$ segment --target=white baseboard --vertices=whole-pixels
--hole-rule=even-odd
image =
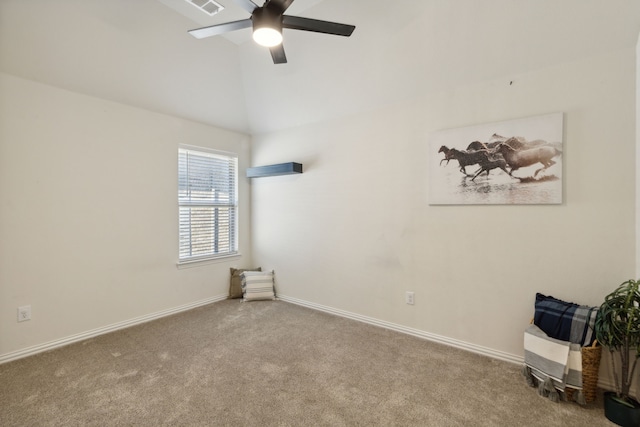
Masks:
[[[113,324],[56,340],[16,351],[0,355],[0,364],[26,357],[91,338],[118,330],[144,323],[164,317],[223,300],[228,298],[225,294],[164,310]]]
[[[518,364],[524,363],[523,357],[462,341],[404,326],[353,313],[346,311],[278,294],[278,298],[283,301],[303,306],[336,315],[380,327],[414,336],[431,341],[490,357],[496,359]]]

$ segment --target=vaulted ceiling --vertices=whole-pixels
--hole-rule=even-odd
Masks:
[[[226,9],[209,18],[182,0],[0,0],[0,71],[69,90],[246,133],[259,133],[330,119],[405,100],[418,99],[434,92],[489,79],[509,76],[615,50],[634,47],[640,32],[640,2],[636,0],[398,0],[295,0],[287,14],[357,25],[353,36],[346,38],[292,30],[284,31],[288,64],[274,65],[267,49],[254,44],[248,28],[227,36],[196,40],[187,33],[189,29],[248,17],[247,13],[229,0],[218,0]]]

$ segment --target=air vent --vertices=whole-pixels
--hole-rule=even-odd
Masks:
[[[224,7],[218,3],[212,0],[185,0],[186,2],[191,4],[209,15],[212,16],[224,9]]]

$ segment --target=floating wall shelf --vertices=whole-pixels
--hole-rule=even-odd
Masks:
[[[287,175],[291,174],[302,173],[303,169],[302,164],[293,162],[286,163],[270,165],[255,167],[247,168],[246,172],[246,176],[249,178],[266,177],[270,176]]]

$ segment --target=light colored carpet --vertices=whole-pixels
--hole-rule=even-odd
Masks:
[[[280,301],[242,303],[238,300],[227,300],[20,360],[0,365],[0,426],[15,426],[393,426],[613,426],[604,418],[601,400],[586,407],[566,402],[554,403],[538,396],[535,389],[527,387],[517,366],[380,328]]]

